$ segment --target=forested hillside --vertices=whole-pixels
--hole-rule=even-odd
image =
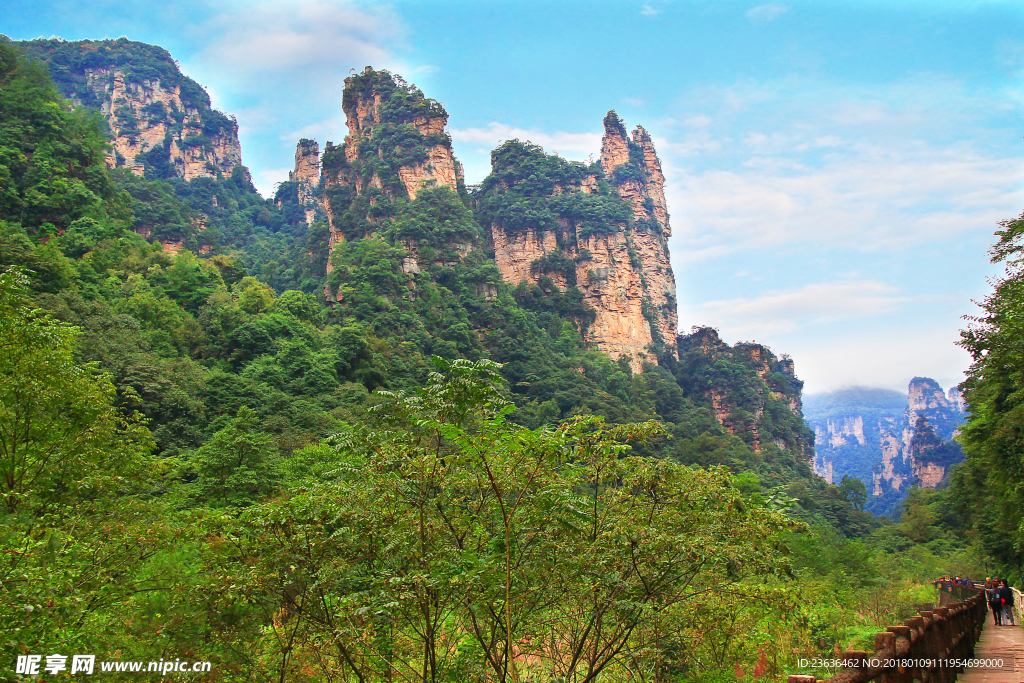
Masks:
[[[951,534],[898,574],[894,556],[922,540],[914,521],[886,527],[810,471],[812,436],[803,421],[794,362],[756,344],[726,344],[708,327],[651,349],[659,363],[607,357],[586,340],[590,311],[577,285],[548,278],[510,284],[500,277],[483,226],[498,216],[577,211],[597,228],[609,216],[634,231],[636,215],[610,187],[603,169],[560,159],[527,142],[511,141],[493,152],[494,169],[477,194],[455,187],[425,187],[412,196],[388,180],[425,150],[451,145],[405,121],[444,108],[384,71],[372,75],[393,93],[364,148],[326,150],[324,171],[350,180],[327,192],[330,215],[308,221],[293,184],[283,184],[275,199],[261,198],[242,166],[185,179],[157,163],[107,168],[109,124],[86,106],[70,107],[41,64],[0,43],[0,437],[3,509],[0,617],[7,652],[89,651],[113,659],[210,658],[218,680],[510,680],[531,670],[600,680],[730,677],[741,666],[781,677],[796,651],[820,652],[864,635],[920,598],[921,588],[906,576],[967,563]],[[596,190],[585,197],[563,191],[579,175],[595,176]],[[133,70],[135,43],[119,43],[115,65]],[[71,64],[57,82],[71,96],[79,86]],[[921,498],[910,502],[933,516],[946,502]],[[889,598],[854,613],[864,596],[881,591]]]

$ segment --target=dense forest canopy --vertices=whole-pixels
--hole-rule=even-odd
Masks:
[[[1001,222],[997,241],[990,251],[992,263],[1005,263],[1005,276],[994,281],[993,292],[981,302],[982,314],[969,319],[969,325],[962,333],[961,346],[971,354],[973,361],[963,388],[971,413],[960,440],[968,457],[953,483],[955,498],[985,552],[995,559],[1002,571],[1021,575],[1024,571],[1024,532],[1020,481],[1024,473],[1024,444],[1021,440],[1024,410],[1024,349],[1022,345],[1021,315],[1024,310],[1024,266],[1023,250],[1024,220],[1023,216]]]
[[[184,182],[150,163],[141,176],[105,166],[106,132],[97,116],[62,99],[44,67],[9,44],[0,44],[0,453],[3,458],[0,605],[5,653],[77,651],[141,660],[178,656],[215,661],[217,680],[509,680],[532,669],[576,680],[733,678],[738,667],[758,666],[775,678],[787,673],[794,651],[824,652],[868,636],[929,592],[919,582],[938,567],[964,572],[973,565],[944,491],[912,495],[903,522],[892,524],[863,512],[859,488],[826,485],[808,466],[813,439],[797,408],[801,385],[781,360],[759,345],[704,344],[718,335],[705,327],[678,338],[679,355],[637,372],[583,342],[588,313],[575,286],[503,282],[488,253],[480,218],[509,226],[526,213],[603,230],[622,218],[624,204],[604,184],[586,198],[552,200],[544,184],[571,184],[595,170],[515,140],[495,150],[495,171],[472,196],[464,187],[425,189],[413,199],[383,194],[372,208],[351,196],[328,197],[346,221],[347,239],[328,254],[328,229],[322,218],[310,224],[285,184],[275,200],[259,197],[244,170]],[[106,56],[141,78],[165,77],[166,54],[111,42]],[[409,134],[401,117],[442,110],[410,85],[396,81],[390,134]],[[61,86],[75,92],[75,72],[93,58],[61,43],[46,57]],[[374,172],[389,168],[392,137],[375,140]],[[403,269],[412,244],[418,251],[419,269]],[[334,156],[335,171],[359,174]],[[715,416],[720,397],[727,399],[727,415]],[[337,302],[326,306],[325,283]]]

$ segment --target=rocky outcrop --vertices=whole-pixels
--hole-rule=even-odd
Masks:
[[[625,128],[613,110],[605,118],[600,162],[605,174],[630,206],[634,215],[632,230],[617,239],[592,237],[581,246],[589,250],[594,260],[587,265],[583,289],[586,301],[599,313],[590,333],[600,347],[622,349],[640,359],[651,341],[659,340],[673,348],[678,331],[675,280],[669,257],[668,241],[671,231],[664,193],[664,176],[649,133],[638,125],[632,134],[632,141],[626,139]],[[618,282],[602,281],[603,268],[608,268],[607,277],[622,272]],[[630,319],[629,326],[618,323],[617,318]]]
[[[832,462],[826,459],[822,462],[822,469],[814,473],[821,477],[830,484],[834,484],[834,466]]]
[[[921,486],[927,488],[936,488],[943,480],[947,472],[946,467],[932,462],[923,461],[915,463],[914,476]]]
[[[448,116],[441,104],[424,97],[418,89],[386,71],[376,71],[367,66],[362,73],[346,78],[343,103],[348,133],[339,147],[327,141],[322,159],[321,206],[328,220],[330,231],[330,250],[347,238],[341,223],[341,211],[356,208],[362,212],[357,222],[366,228],[360,234],[348,235],[350,239],[372,234],[380,218],[374,210],[383,201],[414,200],[424,188],[446,187],[456,189],[460,178],[459,166],[452,153],[451,141],[446,129]],[[328,300],[333,300],[329,285],[325,290]]]
[[[914,377],[908,387],[908,416],[911,423],[915,423],[918,415],[932,414],[932,420],[937,415],[942,415],[954,412],[959,412],[959,408],[951,403],[942,389],[935,381],[929,378]]]
[[[135,174],[166,178],[177,177],[186,180],[204,177],[230,176],[241,161],[238,126],[234,119],[212,109],[209,96],[199,84],[182,74],[175,61],[164,48],[126,39],[69,41],[41,38],[18,43],[26,54],[45,63],[59,91],[75,105],[97,110],[107,122],[111,136],[111,149],[107,160],[108,166],[127,167]]]
[[[948,397],[936,382],[930,378],[916,377],[910,381],[909,390],[907,416],[907,425],[915,425],[919,416],[925,416],[940,439],[951,439],[963,421],[966,406],[956,386],[951,388]]]
[[[320,164],[319,145],[315,140],[307,139],[301,139],[297,144],[294,160],[294,170],[289,172],[289,182],[294,183],[297,201],[304,211],[307,225],[311,225],[316,217],[317,209],[317,196],[316,191],[320,181]]]
[[[706,377],[707,385],[699,388],[703,398],[709,404],[716,420],[730,433],[738,436],[758,451],[769,442],[802,458],[809,464],[813,457],[814,434],[804,424],[802,410],[802,382],[796,377],[794,362],[786,356],[779,358],[768,348],[760,344],[742,343],[730,346],[721,340],[715,329],[695,328],[691,334],[678,336],[679,362],[691,368],[696,375]]]
[[[883,495],[883,483],[888,490],[899,492],[903,490],[905,482],[912,479],[912,475],[906,475],[908,455],[903,446],[903,442],[884,429],[880,435],[881,459],[881,465],[872,476],[872,495],[877,497]]]
[[[445,187],[456,188],[459,174],[457,165],[454,158],[450,142],[428,145],[427,150],[427,159],[419,163],[399,166],[398,173],[401,183],[405,186],[409,199],[415,199],[420,189],[428,187]],[[415,119],[412,124],[422,135],[447,139],[446,127],[447,115],[435,117]]]
[[[425,153],[420,160],[409,163],[396,163],[393,170],[397,173],[401,189],[408,199],[415,199],[420,188],[441,186],[455,188],[457,181],[456,163],[446,129],[448,116],[441,106],[432,107],[433,101],[420,98],[428,106],[412,115],[401,111],[395,106],[391,112],[388,106],[395,94],[395,86],[407,96],[410,87],[398,78],[385,72],[376,72],[368,66],[361,75],[348,77],[345,82],[346,91],[343,104],[348,132],[343,144],[345,157],[350,165],[359,162],[361,150],[373,144],[374,132],[383,126],[410,126],[419,133]],[[358,193],[368,187],[377,187],[393,194],[393,187],[385,187],[379,173],[373,173],[367,182],[361,176],[352,179]],[[377,154],[381,159],[387,152],[378,148]],[[343,183],[348,179],[338,178],[331,181]]]
[[[175,174],[186,181],[201,177],[215,177],[219,174],[230,175],[235,166],[242,165],[237,123],[233,119],[183,103],[180,85],[165,89],[159,79],[129,80],[123,70],[114,68],[97,68],[85,70],[86,82],[100,100],[100,112],[106,120],[112,135],[112,149],[108,156],[108,166],[126,166],[139,176],[146,170],[139,155],[158,153],[173,169]]]
[[[957,386],[953,386],[948,391],[947,398],[950,406],[954,408],[961,413],[967,413],[967,408],[966,401]]]
[[[649,134],[638,126],[630,138],[614,111],[606,116],[599,173],[583,177],[577,185],[559,184],[552,187],[551,196],[598,193],[602,175],[630,209],[616,229],[599,233],[584,230],[564,219],[556,229],[539,225],[527,230],[508,231],[497,225],[488,226],[497,265],[505,282],[537,284],[542,277],[548,277],[561,289],[575,285],[581,291],[584,303],[595,311],[595,318],[584,330],[585,339],[612,358],[627,357],[634,371],[641,371],[644,362],[656,363],[658,352],[674,357],[678,325],[675,281],[669,257],[668,238],[671,233],[664,193],[664,175]],[[557,258],[563,263],[556,269],[537,266]]]
[[[664,175],[649,133],[641,126],[637,126],[632,134],[632,140],[628,139],[624,125],[613,110],[605,117],[600,162],[607,177],[612,178],[620,193],[632,205],[636,221],[645,221],[654,216],[666,237],[670,235],[669,219],[664,193]],[[637,170],[643,171],[639,174],[630,173]]]
[[[555,229],[547,225],[512,231],[486,225],[497,266],[505,282],[538,284],[544,277],[560,288],[579,287],[585,305],[594,311],[593,320],[580,327],[585,340],[615,359],[626,355],[634,371],[641,371],[644,362],[657,362],[658,352],[675,356],[677,319],[674,277],[668,255],[669,219],[664,193],[664,175],[649,134],[639,126],[630,137],[613,111],[606,118],[600,165],[578,182],[554,185],[550,196],[611,194],[620,198],[627,208],[614,230],[586,231],[561,220]],[[383,204],[414,200],[425,187],[459,188],[460,172],[446,129],[447,114],[442,107],[394,75],[369,68],[346,79],[343,101],[347,134],[341,146],[327,142],[321,164],[320,205],[330,224],[329,249],[347,239],[358,239],[375,232],[381,220]],[[296,151],[296,169],[289,179],[311,189],[315,158],[311,140]],[[410,256],[402,266],[405,273],[419,268],[416,245],[403,243]],[[556,268],[550,268],[552,258],[559,261]],[[324,291],[331,300],[329,285]]]
[[[819,426],[816,430],[816,444],[827,443],[830,447],[835,448],[851,443],[866,444],[862,415],[835,419],[829,419],[824,427]]]

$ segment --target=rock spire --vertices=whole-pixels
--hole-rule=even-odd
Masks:
[[[627,356],[634,371],[639,371],[645,362],[656,363],[658,354],[676,355],[677,319],[675,279],[669,259],[668,238],[670,234],[669,217],[664,195],[664,176],[649,133],[637,126],[630,140],[621,121],[613,110],[605,117],[600,164],[576,186],[554,186],[551,196],[579,193],[590,195],[600,192],[606,181],[629,209],[613,230],[585,230],[563,218],[555,230],[538,225],[531,229],[511,231],[497,225],[484,226],[489,231],[497,265],[505,281],[537,283],[546,276],[562,289],[575,285],[582,294],[583,303],[595,311],[594,320],[585,328],[586,339],[612,358]],[[573,272],[552,272],[542,266],[556,260],[574,263]]]

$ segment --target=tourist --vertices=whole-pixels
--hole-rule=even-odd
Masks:
[[[990,608],[992,611],[995,625],[1002,625],[1002,600],[995,586],[991,582],[986,592],[987,600]]]
[[[1009,588],[1007,580],[1004,579],[997,591],[999,595],[1003,609],[1003,623],[1009,623],[1010,626],[1014,625],[1014,616],[1013,612],[1014,602],[1014,598],[1013,591]]]

